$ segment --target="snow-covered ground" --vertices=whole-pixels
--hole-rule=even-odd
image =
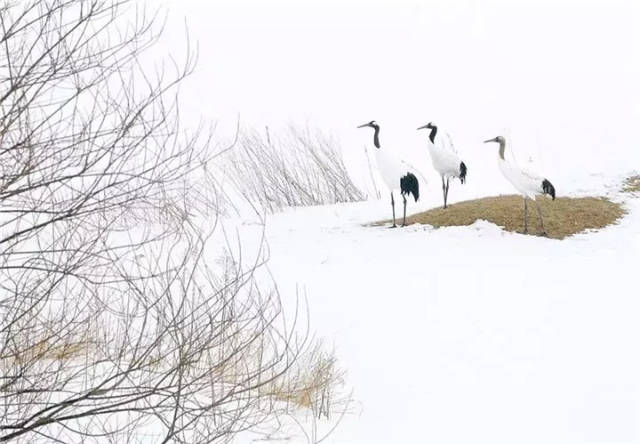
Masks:
[[[338,137],[354,181],[369,186],[363,147],[371,145],[372,134],[355,126],[374,119],[381,124],[381,144],[423,167],[430,183],[422,188],[420,203],[408,205],[410,213],[442,204],[439,181],[429,166],[424,134],[414,129],[432,120],[451,135],[469,170],[467,185],[453,184],[449,202],[513,192],[495,165],[497,148],[480,143],[499,134],[510,136],[517,161],[551,180],[561,196],[606,195],[625,204],[628,214],[617,224],[596,233],[583,233],[561,241],[506,233],[490,223],[435,230],[421,225],[395,230],[363,224],[390,217],[388,198],[362,203],[290,210],[267,217],[266,233],[270,254],[269,265],[286,305],[301,287],[308,298],[312,330],[334,347],[353,393],[355,413],[347,415],[328,443],[470,442],[474,443],[640,441],[640,333],[637,264],[640,257],[640,199],[619,192],[621,180],[639,166],[640,66],[639,2],[408,0],[352,1],[165,0],[172,12],[160,53],[184,47],[184,21],[201,51],[197,72],[180,92],[186,122],[218,121],[218,135],[233,137],[238,120],[253,128],[277,128],[289,122],[303,123]],[[262,227],[243,219],[237,227],[247,252],[255,251]]]
[[[387,200],[291,210],[268,217],[266,230],[271,259],[269,265],[285,301],[295,295],[296,287],[306,289],[313,330],[335,348],[340,366],[347,371],[347,382],[353,390],[354,410],[328,439],[328,443],[521,442],[640,441],[640,381],[638,267],[640,256],[640,199],[618,192],[621,177],[604,177],[598,174],[581,178],[567,195],[606,195],[624,204],[629,213],[618,223],[599,232],[580,234],[561,241],[506,232],[483,220],[471,226],[437,229],[416,225],[401,229],[362,226],[367,222],[389,217]],[[248,223],[240,230],[246,240],[259,230]],[[423,206],[439,205],[436,192]]]

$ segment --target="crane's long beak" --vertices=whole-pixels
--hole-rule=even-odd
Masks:
[[[418,127],[417,130],[424,129],[428,128],[428,125],[423,125],[425,126]]]
[[[363,124],[357,127],[357,128],[361,128],[370,126],[370,124],[368,123],[364,123],[366,124]]]
[[[497,137],[492,139],[486,140],[482,143],[497,142]]]

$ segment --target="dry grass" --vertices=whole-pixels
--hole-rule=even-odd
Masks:
[[[407,217],[407,224],[428,224],[437,228],[445,226],[464,226],[469,225],[480,219],[490,221],[510,232],[523,232],[523,197],[514,195],[505,196],[489,197],[457,203],[449,206],[446,210],[439,208],[433,209]],[[546,198],[538,198],[548,235],[550,238],[561,239],[591,229],[599,229],[616,222],[624,213],[621,205],[604,198],[587,197],[581,198],[560,197],[553,201]],[[529,202],[528,216],[529,234],[538,235],[542,232],[534,202]],[[382,221],[373,225],[382,225],[391,221]]]
[[[276,378],[271,382],[258,387],[259,396],[269,398],[276,402],[285,403],[287,407],[308,409],[317,417],[327,417],[338,410],[348,399],[343,396],[342,389],[345,383],[343,371],[338,367],[336,358],[333,352],[325,351],[322,341],[317,341],[313,346],[304,351],[284,377]],[[87,356],[95,358],[98,343],[87,335],[82,335],[75,341],[54,341],[50,338],[43,339],[30,345],[26,342],[18,353],[0,354],[0,375],[6,369],[27,364],[32,365],[39,361],[47,360],[62,361]],[[262,364],[260,350],[249,348],[247,354],[239,354],[237,360],[223,360],[222,364],[217,366],[213,379],[232,386],[241,386],[249,371],[255,373]],[[149,357],[145,364],[151,368],[158,368],[165,364],[165,357]]]
[[[637,175],[629,177],[623,182],[623,189],[622,187],[623,192],[627,192],[631,193],[640,192],[640,175]]]
[[[49,340],[43,340],[27,347],[26,345],[19,353],[12,353],[4,355],[0,355],[0,360],[4,364],[12,363],[14,365],[21,365],[25,363],[34,362],[41,360],[55,360],[57,361],[73,359],[85,355],[91,351],[95,343],[87,340],[83,340],[75,342],[66,342],[62,341],[53,343]]]
[[[275,400],[297,408],[309,409],[318,418],[322,417],[329,418],[330,414],[334,413],[349,400],[341,393],[344,385],[344,372],[338,368],[336,357],[331,353],[324,352],[318,345],[306,353],[304,359],[297,363],[296,369],[290,373],[289,378],[269,384],[262,388],[262,394],[266,395]]]

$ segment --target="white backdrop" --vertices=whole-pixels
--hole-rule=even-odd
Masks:
[[[640,2],[605,0],[520,1],[274,0],[166,0],[160,4],[170,11],[166,34],[157,49],[159,56],[167,52],[182,53],[185,21],[193,41],[199,44],[200,59],[196,73],[182,88],[183,113],[193,122],[201,117],[218,122],[220,134],[230,134],[238,114],[246,125],[277,127],[293,122],[321,127],[339,137],[351,165],[362,160],[362,148],[371,138],[355,125],[374,119],[382,125],[381,143],[402,150],[425,150],[422,137],[414,128],[432,120],[451,133],[461,154],[472,162],[488,153],[480,141],[506,131],[512,138],[519,161],[531,158],[561,185],[562,175],[638,168],[639,163],[640,117]]]

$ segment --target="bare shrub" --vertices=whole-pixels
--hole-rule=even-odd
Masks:
[[[284,316],[278,292],[255,277],[266,257],[260,253],[248,264],[211,240],[217,221],[217,211],[203,223],[196,204],[201,197],[191,174],[212,159],[203,136],[181,132],[176,103],[177,85],[191,72],[195,56],[192,52],[184,63],[144,70],[140,57],[159,35],[154,18],[127,1],[35,0],[0,4],[0,441],[29,442],[171,442],[204,443],[231,440],[237,433],[275,422],[287,410],[264,387],[288,379],[307,346],[307,327],[299,328],[297,314]],[[206,262],[204,255],[217,250],[224,259],[219,265]]]
[[[286,133],[279,136],[271,135],[267,127],[265,132],[246,130],[242,132],[234,149],[229,151],[223,164],[227,181],[231,183],[246,200],[258,203],[269,212],[275,212],[287,207],[306,206],[360,201],[366,199],[366,195],[351,180],[344,164],[340,150],[334,141],[318,131],[313,132],[308,129],[302,129],[291,126]]]

